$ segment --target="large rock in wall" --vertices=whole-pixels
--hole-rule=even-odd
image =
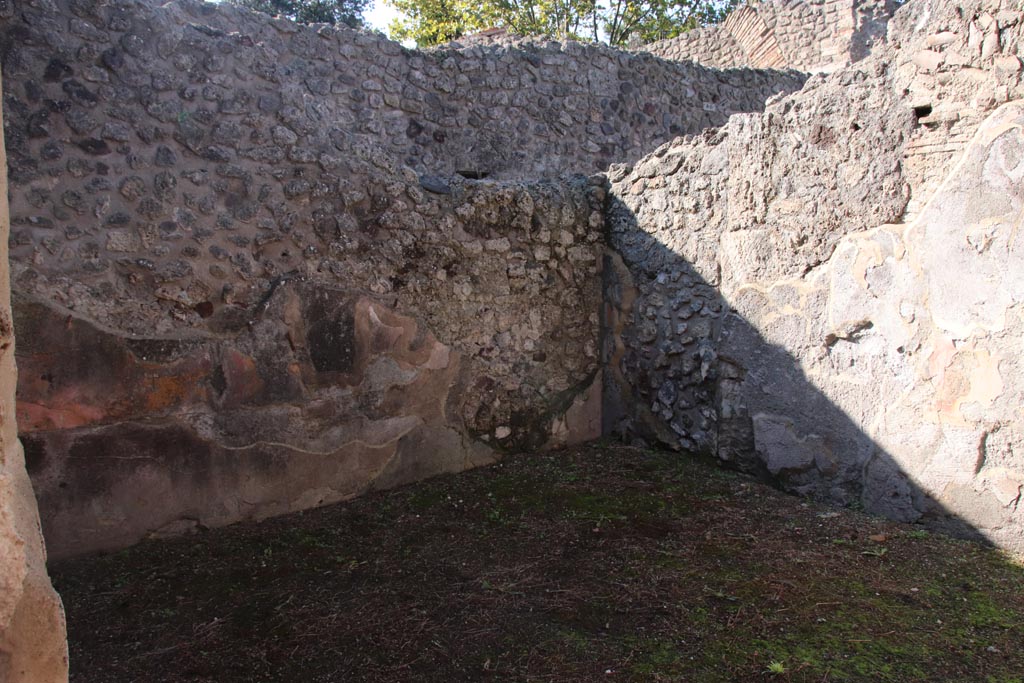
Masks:
[[[665,59],[688,60],[723,68],[746,66],[764,68],[790,68],[808,72],[830,72],[868,56],[874,48],[885,40],[887,22],[897,4],[889,0],[775,0],[762,2],[749,2],[731,12],[721,24],[699,29],[647,45],[642,49]]]
[[[10,300],[9,274],[6,242],[9,231],[4,147],[0,140],[0,680],[9,683],[59,683],[67,680],[68,659],[62,604],[52,587],[45,568],[46,555],[35,498],[29,479],[15,421],[15,392],[17,376],[14,360],[15,352]]]
[[[1021,111],[1020,12],[989,3],[958,4],[938,1],[909,3],[891,21],[888,49],[829,77],[815,76],[801,92],[775,102],[762,114],[735,116],[720,130],[670,143],[635,165],[612,168],[608,236],[623,258],[606,267],[606,375],[623,388],[606,387],[607,430],[715,453],[735,466],[763,474],[791,490],[970,535],[981,535],[1018,552],[1024,551],[1024,520],[1020,504],[1024,475],[1021,404],[1019,258]]]

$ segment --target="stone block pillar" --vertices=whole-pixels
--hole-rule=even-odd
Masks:
[[[36,502],[26,469],[15,420],[15,393],[17,378],[14,356],[14,337],[10,301],[10,277],[8,253],[9,221],[6,154],[0,139],[0,683],[59,683],[68,679],[68,660],[63,607],[49,580],[45,565],[46,557]]]

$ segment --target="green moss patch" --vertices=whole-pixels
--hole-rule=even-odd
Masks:
[[[511,457],[496,466],[366,496],[348,504],[161,541],[148,541],[125,551],[59,563],[51,571],[67,607],[73,681],[218,681],[598,681],[963,681],[1024,683],[1024,568],[994,550],[849,511],[836,511],[794,498],[683,455],[601,444],[561,452]]]

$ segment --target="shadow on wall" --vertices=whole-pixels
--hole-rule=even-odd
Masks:
[[[803,363],[784,346],[767,339],[757,327],[734,308],[716,283],[710,283],[693,264],[643,230],[632,210],[617,197],[610,196],[608,210],[610,252],[605,256],[602,350],[606,376],[603,404],[603,433],[629,441],[652,442],[716,456],[725,466],[756,475],[786,491],[908,522],[918,522],[955,536],[987,542],[986,534],[934,498],[907,473],[896,458],[866,432],[807,376]],[[871,328],[868,321],[865,329],[848,329],[843,337],[825,333],[819,354],[835,353],[835,346],[852,343]]]

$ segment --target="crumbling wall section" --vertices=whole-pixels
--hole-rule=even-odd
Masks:
[[[1021,106],[1020,12],[985,3],[963,4],[936,0],[909,3],[892,21],[887,51],[826,77],[816,75],[801,92],[772,103],[764,114],[735,116],[721,130],[670,143],[635,165],[612,168],[608,238],[623,258],[605,269],[612,333],[605,343],[606,377],[628,382],[624,390],[606,389],[607,430],[715,453],[724,461],[774,480],[790,490],[965,534],[980,535],[1020,553],[1024,548],[1021,496],[1024,474],[1020,397],[1024,379],[1017,357],[1024,333],[1019,320],[1021,256],[1017,225],[1024,200],[1020,182]],[[932,146],[940,148],[925,171],[922,155]]]
[[[885,41],[887,21],[896,7],[892,0],[775,0],[764,2],[750,2],[733,11],[721,24],[686,33],[674,38],[650,44],[643,49],[666,59],[694,61],[723,68],[745,66],[765,68],[788,68],[809,72],[830,72],[866,57],[876,45]]]

